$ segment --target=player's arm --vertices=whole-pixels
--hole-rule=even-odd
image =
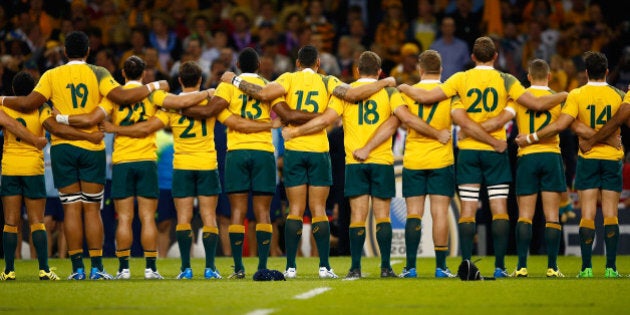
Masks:
[[[427,104],[434,103],[447,99],[448,97],[439,86],[435,87],[431,90],[427,90],[407,85],[408,84],[402,84],[398,86],[398,90],[403,93],[410,97],[419,103],[423,104]]]
[[[630,103],[622,103],[617,111],[606,123],[606,124],[593,135],[585,141],[580,143],[580,149],[584,152],[590,151],[590,148],[597,143],[601,142],[606,139],[610,137],[624,122],[627,124],[630,117]]]
[[[149,120],[137,123],[127,126],[119,126],[111,123],[107,121],[102,121],[101,128],[104,132],[118,134],[124,136],[135,138],[144,138],[161,129],[165,127],[164,123],[157,117],[153,116]]]
[[[117,104],[129,104],[138,102],[145,98],[155,90],[160,90],[169,91],[169,83],[165,80],[161,80],[146,84],[143,86],[136,87],[134,88],[126,89],[121,86],[117,86],[107,93],[106,97],[113,102]]]
[[[515,115],[515,113],[512,108],[506,107],[500,114],[492,118],[485,121],[480,124],[483,129],[488,132],[492,132],[499,129],[504,127],[506,123],[513,119]]]
[[[537,111],[542,111],[547,110],[565,101],[567,97],[568,93],[566,92],[561,92],[553,94],[541,96],[535,96],[531,93],[527,91],[515,100],[518,102],[518,103],[532,110]]]
[[[396,115],[392,115],[382,124],[375,130],[366,144],[362,148],[357,149],[353,152],[353,156],[356,160],[360,161],[364,161],[369,157],[370,152],[392,137],[400,125],[401,121],[397,117]],[[401,106],[397,108],[406,108],[406,106]]]
[[[264,122],[250,119],[246,119],[241,117],[237,115],[232,115],[222,122],[228,127],[228,128],[242,133],[253,133],[269,131],[271,129],[279,128],[281,125],[281,121],[278,119],[273,120],[268,122]]]
[[[578,137],[580,150],[585,153],[591,150],[592,146],[591,144],[587,143],[590,138],[596,134],[596,131],[585,124],[578,120],[575,120],[571,125],[571,129]],[[612,146],[616,148],[620,148],[621,144],[620,137],[615,135],[616,134],[613,134],[599,142],[600,143]]]
[[[70,115],[62,115],[55,109],[52,114],[55,118],[57,122],[79,128],[88,128],[96,125],[101,122],[106,118],[107,114],[103,108],[99,106],[91,112],[86,114]]]
[[[232,72],[226,71],[221,77],[221,81],[225,83],[231,84],[238,88],[249,96],[261,101],[271,101],[282,96],[286,94],[286,91],[283,86],[275,82],[272,82],[264,86],[259,85],[254,83],[248,82],[236,76],[236,74]]]
[[[354,103],[368,98],[382,89],[389,86],[393,87],[396,83],[396,79],[392,77],[388,77],[371,83],[353,87],[345,83],[335,87],[332,93],[335,96],[350,103]]]
[[[328,107],[322,114],[318,116],[306,123],[300,126],[294,127],[285,127],[282,132],[283,138],[287,141],[293,138],[314,133],[323,130],[327,126],[333,123],[339,116],[336,111]]]
[[[29,131],[26,127],[21,124],[16,120],[12,118],[2,111],[0,111],[0,126],[4,127],[6,131],[10,132],[23,141],[34,146],[39,149],[41,149],[46,145],[47,141],[45,137],[38,137]]]
[[[177,95],[168,93],[160,106],[167,109],[177,109],[177,110],[193,106],[198,104],[206,98],[210,99],[214,93],[214,89],[210,89],[191,93],[181,94]]]
[[[503,152],[507,149],[507,145],[506,141],[499,140],[493,137],[485,131],[483,127],[475,122],[469,118],[464,109],[456,108],[451,111],[451,115],[455,124],[459,125],[462,130],[469,136],[473,138],[478,141],[485,143],[493,147],[495,151],[499,152]]]
[[[448,142],[451,136],[451,131],[446,129],[438,130],[428,124],[423,120],[419,117],[411,113],[407,106],[400,106],[395,109],[394,113],[397,118],[405,125],[410,128],[423,135],[437,140],[441,143],[444,144]]]
[[[182,109],[182,115],[201,120],[202,119],[206,119],[217,115],[229,106],[229,102],[221,97],[217,96],[211,98],[208,104],[204,106],[198,105]]]
[[[528,145],[539,141],[556,135],[562,131],[570,126],[574,120],[573,116],[563,113],[562,113],[557,120],[534,133],[525,135],[522,134],[518,135],[515,141],[519,146],[523,147]]]
[[[286,102],[281,102],[273,106],[273,111],[281,118],[283,122],[294,125],[301,125],[320,115],[317,113],[312,113],[304,111],[294,110],[290,108]]]
[[[71,140],[86,140],[93,143],[98,144],[101,142],[104,136],[103,132],[99,131],[91,132],[90,133],[82,131],[70,126],[59,123],[52,117],[47,118],[42,125],[47,131],[54,135],[64,139]]]
[[[25,96],[0,96],[0,106],[5,106],[10,108],[24,113],[28,113],[39,108],[48,99],[40,93],[33,91]]]

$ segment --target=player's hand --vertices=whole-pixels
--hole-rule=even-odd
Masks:
[[[529,145],[528,141],[527,143],[527,138],[528,134],[519,134],[515,139],[515,141],[519,147],[525,147]]]
[[[505,152],[507,148],[507,142],[505,141],[498,140],[496,144],[493,147],[496,152],[501,153]]]
[[[586,153],[590,151],[592,148],[592,144],[588,140],[581,137],[578,137],[578,140],[579,148],[582,153]],[[617,146],[613,145],[611,146],[615,147]],[[609,138],[610,140],[610,137]]]
[[[295,127],[287,126],[282,129],[282,135],[285,141],[292,140],[290,139],[295,138]]]
[[[370,151],[371,150],[368,150],[364,147],[363,147],[354,151],[353,154],[354,159],[358,161],[363,162],[368,158]]]
[[[61,114],[58,110],[57,108],[53,107],[51,113],[52,117],[56,117],[56,116]]]
[[[48,142],[46,138],[44,137],[38,137],[35,142],[34,145],[38,150],[42,150],[46,145]]]
[[[462,140],[466,138],[467,136],[467,135],[463,129],[460,129],[457,133],[457,138],[458,140]]]
[[[108,133],[114,133],[116,132],[115,127],[115,125],[110,122],[106,120],[103,120],[99,125],[99,127],[100,131]]]
[[[232,79],[236,76],[235,73],[228,71],[226,71],[221,77],[221,82],[229,83],[230,84],[232,83]]]
[[[410,87],[408,84],[403,83],[403,84],[398,85],[397,89],[402,92],[403,92]]]
[[[89,134],[88,141],[93,142],[91,143],[97,144],[101,143],[104,137],[104,133],[101,131],[96,131]]]
[[[271,121],[271,127],[272,129],[276,129],[282,127],[283,125],[282,119],[278,117]]]
[[[158,82],[160,86],[159,89],[168,92],[170,90],[170,86],[167,80],[162,80],[158,81]]]
[[[213,88],[208,88],[210,89],[206,89],[205,92],[207,92],[208,96],[207,97],[208,99],[212,98],[215,92],[215,89]]]
[[[385,86],[392,87],[396,87],[396,83],[397,83],[395,78],[391,76],[383,79],[382,79],[387,85]]]
[[[443,129],[438,131],[438,136],[437,140],[442,144],[446,144],[451,138],[451,133],[449,129]]]

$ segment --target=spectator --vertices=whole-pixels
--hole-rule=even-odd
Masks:
[[[262,44],[262,56],[271,59],[273,62],[273,70],[274,74],[279,75],[284,73],[293,71],[294,65],[289,57],[279,53],[279,48],[278,43],[275,39],[271,39]]]
[[[522,69],[526,69],[529,62],[534,59],[541,59],[549,62],[550,59],[553,53],[553,48],[543,41],[542,34],[542,26],[540,22],[535,20],[529,22],[528,27],[528,32],[522,36],[522,40],[520,41],[524,43],[523,49],[522,64]]]
[[[286,7],[283,13],[284,18],[282,19],[283,23],[284,31],[280,36],[280,52],[285,55],[292,55],[292,52],[296,51],[300,48],[298,34],[300,30],[304,24],[304,19],[299,8],[293,7]]]
[[[210,69],[210,75],[203,89],[216,88],[221,81],[220,80],[221,77],[225,72],[228,68],[226,64],[220,61],[216,61],[211,64]]]
[[[397,84],[404,84],[413,85],[420,81],[419,73],[417,69],[418,63],[418,58],[420,51],[417,45],[413,43],[405,43],[401,48],[400,54],[402,59],[400,64],[399,64],[391,71],[390,75],[396,79]]]
[[[256,35],[255,35],[253,47],[256,49],[259,54],[263,54],[263,46],[270,41],[272,41],[277,44],[277,40],[276,42],[277,35],[274,28],[274,24],[268,22],[264,22],[258,26],[256,30]]]
[[[144,84],[155,81],[164,80],[170,81],[169,75],[161,69],[159,62],[159,57],[158,52],[154,47],[149,47],[145,49],[145,58],[144,58],[146,65],[145,71],[145,75],[143,81]]]
[[[252,14],[248,8],[238,7],[232,10],[231,19],[233,23],[234,29],[231,35],[231,38],[237,51],[240,51],[245,48],[253,45],[252,39],[251,26]]]
[[[113,43],[112,38],[114,36],[114,32],[117,26],[118,26],[122,23],[126,29],[128,27],[124,20],[118,12],[115,4],[113,0],[104,0],[101,6],[101,15],[98,19],[92,20],[91,24],[97,27],[102,31],[102,41],[103,45],[107,46]]]
[[[51,36],[53,29],[59,27],[59,22],[54,18],[43,10],[43,0],[30,0],[30,9],[28,12],[28,16],[30,17],[30,21],[38,26],[43,37],[44,38],[48,38]]]
[[[274,9],[273,3],[269,0],[263,0],[258,11],[260,13],[255,17],[254,24],[255,29],[259,27],[264,23],[270,23],[273,25],[278,22],[276,15],[276,11]]]
[[[396,64],[400,62],[400,48],[405,40],[405,35],[408,28],[408,23],[405,21],[402,9],[402,4],[400,0],[388,0],[383,2],[383,6],[385,10],[385,16],[382,22],[378,24],[376,31],[374,43],[380,46],[383,52],[380,56],[385,64],[387,60]]]
[[[549,85],[550,89],[557,92],[566,91],[567,86],[568,82],[568,77],[566,73],[563,68],[564,59],[560,56],[556,54],[551,57],[550,68],[551,80],[550,78]]]
[[[334,26],[327,19],[324,14],[324,4],[322,0],[310,0],[308,4],[307,11],[308,12],[305,18],[305,23],[311,30],[313,34],[320,36],[321,42],[321,48],[317,49],[321,52],[331,53],[333,50],[333,42],[336,34]]]
[[[438,51],[442,58],[442,63],[443,67],[442,78],[443,81],[447,80],[452,74],[464,70],[465,65],[470,61],[468,44],[455,36],[456,25],[454,19],[450,17],[446,17],[442,20],[440,29],[442,35],[431,45],[430,49]]]
[[[202,58],[202,44],[200,38],[192,38],[188,41],[185,52],[189,56],[190,60],[195,61],[200,67],[202,71],[202,77],[206,80],[209,76],[210,66],[210,62]],[[178,77],[180,65],[184,62],[181,60],[175,62],[172,67],[169,75],[173,78]]]
[[[129,27],[142,26],[147,26],[151,25],[151,15],[149,3],[149,0],[134,0],[133,5],[128,17],[128,23]]]
[[[316,47],[319,52],[320,66],[320,70],[329,75],[338,76],[341,72],[337,59],[334,55],[328,52],[324,49],[325,45],[325,40],[324,36],[320,33],[312,33],[310,41],[312,45]]]
[[[151,22],[152,28],[149,34],[149,44],[159,52],[159,60],[161,68],[165,71],[169,71],[174,61],[179,59],[181,55],[181,43],[174,32],[169,29],[169,24],[170,18],[166,15],[159,13],[153,15]]]
[[[420,43],[422,48],[430,47],[434,40],[435,40],[438,29],[437,21],[433,10],[433,6],[430,0],[420,0],[417,7],[418,11],[418,17],[411,22],[408,30],[407,37],[407,41],[416,41]]]
[[[169,10],[172,17],[174,21],[173,31],[174,31],[178,39],[182,40],[186,38],[190,33],[187,23],[188,23],[188,12],[186,6],[177,5],[173,5]]]
[[[145,58],[145,53],[147,41],[147,36],[148,32],[146,28],[139,26],[141,27],[136,27],[131,30],[131,39],[130,37],[131,48],[123,53],[120,59],[119,68],[122,68],[125,60],[130,56],[135,55],[143,59]]]
[[[228,39],[229,39],[227,31],[224,29],[218,29],[213,32],[213,38],[212,45],[207,45],[205,49],[202,54],[202,58],[212,63],[219,57],[222,49],[228,46]]]
[[[456,26],[455,35],[456,37],[461,39],[466,43],[468,47],[471,47],[475,41],[481,34],[480,28],[481,22],[481,16],[479,12],[473,11],[472,0],[456,0],[456,10],[452,15]]]
[[[345,83],[349,83],[355,80],[354,73],[355,53],[359,48],[356,43],[352,37],[345,35],[347,36],[342,36],[339,40],[337,54],[337,59],[339,66],[340,70],[339,79]]]
[[[196,37],[201,39],[202,44],[202,48],[204,52],[208,50],[213,47],[213,37],[211,32],[209,28],[209,20],[204,14],[198,14],[193,17],[192,27],[190,35],[185,38],[183,42],[184,46],[187,46],[188,41],[192,38]],[[208,60],[210,62],[212,61]]]

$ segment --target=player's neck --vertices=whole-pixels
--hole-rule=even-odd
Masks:
[[[486,62],[479,62],[479,61],[475,64],[477,67],[482,66],[490,67],[494,67],[494,60]]]
[[[440,81],[441,79],[441,74],[426,74],[426,73],[422,75],[421,78],[422,81],[429,80],[435,80]]]
[[[378,80],[378,75],[360,75],[360,79],[365,79]]]
[[[543,80],[539,81],[534,80],[531,82],[531,86],[542,86],[546,87],[548,86],[548,82],[547,80]]]
[[[182,92],[185,93],[197,92],[199,91],[199,87],[197,86],[193,87],[184,87],[182,88]]]
[[[599,79],[594,79],[588,78],[588,82],[607,82],[606,77]]]
[[[86,62],[86,58],[69,58],[68,61],[68,63],[82,63],[80,62],[84,63]]]

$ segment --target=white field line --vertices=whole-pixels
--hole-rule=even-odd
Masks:
[[[268,315],[276,311],[274,310],[276,309],[257,309],[259,310],[255,310],[248,313],[245,314],[247,315]]]
[[[392,260],[390,263],[392,266],[403,262],[402,260]]]
[[[294,296],[294,299],[303,300],[309,299],[323,293],[328,291],[332,289],[329,287],[320,287],[322,288],[317,288],[298,295]]]

